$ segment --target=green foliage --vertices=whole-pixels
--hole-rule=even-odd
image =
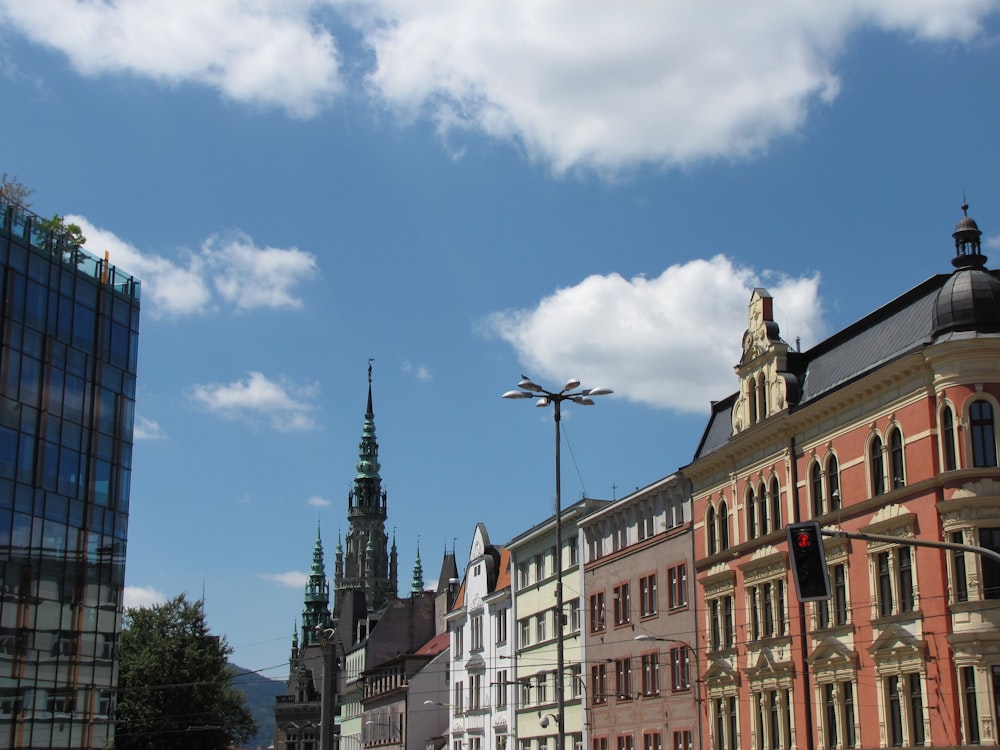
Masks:
[[[60,236],[65,239],[66,243],[75,246],[79,246],[86,243],[86,238],[82,233],[82,228],[78,225],[72,223],[66,224],[62,216],[56,214],[51,218],[40,223],[42,228],[51,232],[56,236]]]
[[[183,594],[163,604],[145,608],[130,608],[126,613],[120,648],[119,698],[116,715],[116,749],[121,750],[221,750],[244,742],[257,731],[253,719],[245,704],[245,695],[231,685],[236,671],[226,662],[231,650],[224,638],[212,635],[205,621],[203,602],[189,602]]]

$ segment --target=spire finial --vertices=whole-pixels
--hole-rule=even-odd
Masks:
[[[372,364],[374,361],[374,357],[368,357],[368,380],[369,386],[372,382]]]

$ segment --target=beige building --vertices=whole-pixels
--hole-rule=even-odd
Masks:
[[[697,689],[698,655],[695,649],[697,626],[692,585],[693,557],[689,482],[676,473],[635,492],[587,516],[579,523],[584,547],[583,621],[588,733],[590,750],[690,750],[700,746],[701,715]]]
[[[584,746],[585,704],[585,684],[582,674],[581,612],[582,596],[578,525],[582,517],[605,505],[607,501],[584,499],[561,511],[559,564],[563,575],[557,576],[557,519],[554,515],[515,538],[507,546],[511,554],[512,585],[514,592],[513,618],[517,648],[515,678],[517,682],[515,724],[518,750],[581,750]],[[564,722],[565,748],[558,748],[558,650],[560,629],[556,606],[559,583],[562,587],[562,637],[564,656],[562,683],[564,699]]]

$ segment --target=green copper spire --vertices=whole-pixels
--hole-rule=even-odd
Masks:
[[[413,577],[411,585],[411,594],[417,594],[423,591],[424,585],[421,560],[418,543],[413,571]]]
[[[356,466],[355,493],[359,507],[377,507],[381,487],[380,466],[378,458],[378,446],[375,434],[375,430],[372,395],[372,365],[369,361],[368,374],[368,396],[362,436],[359,448],[359,458]],[[362,501],[368,501],[369,505],[363,506]]]
[[[326,579],[321,534],[318,525],[317,532],[317,537],[314,547],[312,566],[310,575],[305,587],[305,597],[302,628],[303,636],[303,646],[317,641],[318,636],[317,629],[325,625],[329,619],[329,583]]]

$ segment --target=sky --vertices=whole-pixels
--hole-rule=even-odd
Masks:
[[[984,233],[984,252],[1000,257],[1000,3],[996,0],[844,0],[836,3],[701,1],[600,3],[576,0],[368,0],[0,0],[0,171],[34,189],[31,210],[80,224],[88,250],[141,279],[142,309],[125,603],[133,607],[185,593],[204,597],[209,625],[232,645],[236,664],[283,680],[318,531],[330,571],[354,477],[372,359],[374,409],[390,532],[399,549],[399,594],[407,594],[418,549],[427,583],[436,580],[446,550],[466,561],[477,522],[501,545],[554,511],[554,426],[551,410],[499,398],[525,375],[556,391],[570,378],[615,390],[592,407],[564,407],[562,499],[619,498],[678,470],[692,459],[713,402],[733,393],[747,306],[755,286],[771,292],[783,339],[805,350],[934,274],[948,272],[963,199]]]

